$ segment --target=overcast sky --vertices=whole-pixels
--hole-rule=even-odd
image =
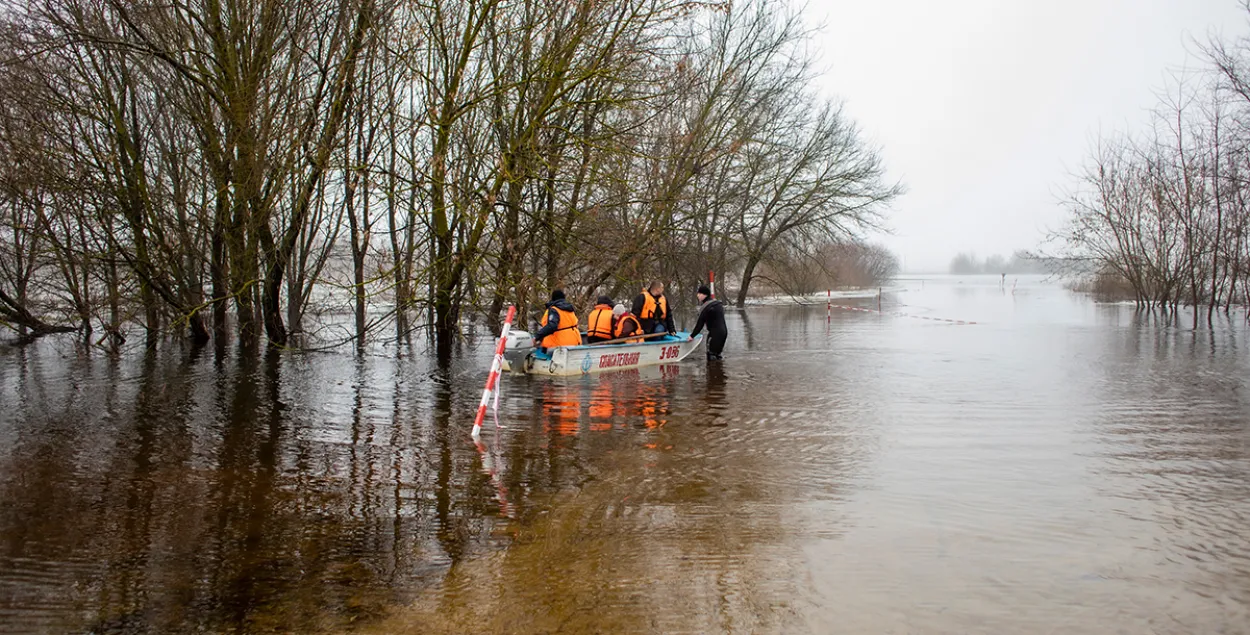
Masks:
[[[973,251],[982,256],[1038,247],[1048,228],[1060,226],[1064,214],[1057,199],[1099,132],[1141,127],[1169,71],[1195,66],[1193,41],[1218,31],[1230,38],[1248,32],[1246,15],[1237,0],[810,0],[809,17],[825,25],[820,44],[829,93],[841,97],[870,140],[881,147],[893,178],[900,178],[909,190],[889,215],[894,234],[880,238],[903,259],[907,271],[944,271],[956,252]]]

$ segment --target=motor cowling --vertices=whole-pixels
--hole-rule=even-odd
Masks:
[[[510,330],[506,336],[503,359],[503,369],[507,371],[524,372],[524,360],[529,353],[536,348],[536,343],[533,337],[529,332],[522,330]]]
[[[507,335],[505,341],[505,352],[514,351],[527,351],[536,347],[536,343],[533,337],[529,332],[521,330],[510,330]]]

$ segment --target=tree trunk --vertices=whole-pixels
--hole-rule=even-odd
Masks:
[[[289,259],[289,267],[292,274],[286,277],[287,295],[287,325],[290,336],[300,332],[302,319],[301,310],[303,303],[303,285],[304,281],[298,273],[302,267],[299,262],[300,258],[298,253],[293,252]]]
[[[349,232],[353,269],[353,296],[355,311],[355,327],[356,347],[358,351],[363,351],[365,344],[365,329],[366,323],[364,281],[364,258],[366,246],[361,243],[366,239],[357,215],[355,196],[359,176],[353,171],[349,171],[345,178],[345,198],[346,212],[349,222]]]
[[[250,250],[246,235],[247,229],[246,217],[245,204],[238,202],[230,229],[226,234],[227,249],[229,253],[229,261],[228,270],[231,276],[231,294],[234,298],[236,309],[236,317],[241,343],[249,346],[255,343],[260,335],[256,318],[256,308],[253,300],[257,281],[256,253]]]
[[[21,335],[28,337],[38,337],[46,334],[73,332],[77,328],[49,324],[39,319],[29,312],[26,306],[17,299],[10,296],[0,289],[0,318],[29,330]]]
[[[200,347],[204,345],[210,341],[211,337],[202,315],[198,311],[188,318],[190,336],[193,346]]]
[[[739,308],[744,307],[748,295],[749,287],[753,279],[754,271],[758,264],[760,259],[757,255],[753,255],[748,257],[747,263],[744,270],[740,288],[737,297],[736,304]]]
[[[226,215],[225,196],[217,196],[216,211],[211,239],[210,272],[212,300],[213,336],[224,343],[227,333],[229,285],[229,263],[227,255],[227,242],[225,237]]]
[[[446,366],[451,360],[453,340],[455,336],[455,319],[450,289],[440,284],[440,288],[436,290],[433,306],[434,312],[434,333],[436,349],[436,357],[440,366]]]
[[[523,255],[519,245],[519,219],[523,185],[518,177],[509,182],[505,204],[506,214],[502,234],[502,244],[500,252],[499,264],[496,271],[493,299],[487,315],[488,324],[493,332],[500,328],[500,315],[508,295],[515,286],[514,276],[518,275],[522,268],[520,259]]]
[[[275,260],[274,264],[269,268],[262,295],[261,306],[265,332],[272,347],[285,347],[288,342],[288,336],[282,316],[281,305],[281,288],[285,273],[285,264],[280,260]]]

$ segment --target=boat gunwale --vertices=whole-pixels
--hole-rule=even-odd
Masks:
[[[611,372],[628,368],[640,368],[681,362],[697,349],[704,338],[704,333],[697,336],[674,340],[662,339],[633,343],[603,344],[584,344],[575,346],[555,347],[548,350],[546,357],[536,357],[537,349],[530,350],[526,355],[520,369],[524,374],[532,375],[562,377],[597,375],[603,372]],[[606,368],[596,367],[592,370],[582,370],[582,372],[563,372],[572,368],[571,359],[585,353],[588,359],[591,354],[616,352],[628,354],[628,352],[656,346],[680,347],[681,353],[671,360],[660,360],[617,368]],[[548,365],[548,370],[544,372],[533,368],[537,364]],[[552,372],[556,366],[562,369],[558,372]],[[556,356],[562,358],[557,362]]]
[[[703,333],[691,338],[687,332],[688,339],[677,339],[657,338],[640,342],[622,342],[611,344],[583,344],[572,346],[555,347],[549,350],[554,351],[561,348],[566,350],[589,349],[613,349],[628,346],[661,345],[688,344],[703,338]]]

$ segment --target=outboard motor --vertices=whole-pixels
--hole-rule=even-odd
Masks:
[[[532,335],[528,331],[514,329],[509,331],[505,339],[504,358],[504,370],[523,370],[525,357],[536,347],[536,343]]]

